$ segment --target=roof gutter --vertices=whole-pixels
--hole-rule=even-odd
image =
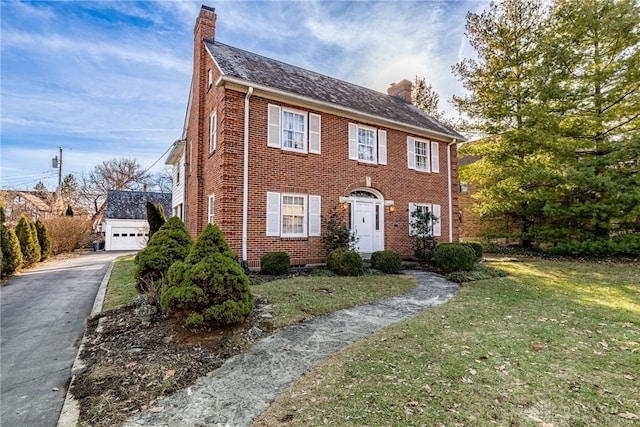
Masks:
[[[248,251],[247,247],[248,243],[248,208],[249,174],[249,118],[250,98],[253,93],[254,88],[250,86],[245,97],[244,114],[244,119],[243,164],[243,200],[242,223],[242,265],[246,272],[249,272],[248,263]]]
[[[382,123],[392,127],[408,129],[418,134],[447,139],[452,139],[456,142],[466,141],[462,137],[426,129],[424,128],[370,114],[364,113],[360,111],[335,104],[318,100],[267,86],[250,82],[239,78],[223,75],[221,75],[214,84],[219,87],[223,82],[227,82],[251,88],[308,104],[324,107],[330,110],[337,110],[349,113],[352,115]]]
[[[448,189],[448,207],[449,229],[449,243],[453,242],[453,209],[452,204],[453,200],[452,181],[451,146],[457,143],[455,137],[452,142],[447,145],[447,167]]]

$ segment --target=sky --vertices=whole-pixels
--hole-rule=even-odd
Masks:
[[[263,1],[259,2],[218,0],[180,1],[36,1],[28,2],[0,0],[0,187],[4,189],[31,190],[40,180],[53,192],[58,184],[58,170],[52,167],[52,160],[62,147],[62,174],[84,175],[104,161],[116,158],[132,158],[151,173],[162,171],[168,149],[182,134],[192,73],[194,23],[202,4],[214,7],[217,14],[216,39],[223,43],[386,93],[390,83],[424,76],[440,96],[440,109],[451,115],[453,110],[447,101],[455,94],[462,95],[464,89],[451,70],[452,65],[474,54],[464,35],[466,12],[479,12],[489,4],[484,0],[436,1]]]

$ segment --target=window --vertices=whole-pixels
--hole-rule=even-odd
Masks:
[[[266,236],[293,237],[320,236],[320,196],[312,195],[271,192],[267,192],[266,227]]]
[[[434,141],[430,141],[418,139],[411,137],[407,137],[407,152],[408,168],[424,172],[428,172],[439,173],[439,143]]]
[[[210,117],[210,127],[209,150],[209,154],[211,154],[215,152],[216,148],[216,144],[217,122],[217,116],[216,112],[213,112]]]
[[[349,123],[349,159],[364,163],[383,164],[387,164],[386,143],[386,131],[351,123]]]
[[[208,69],[208,88],[211,88],[213,84],[213,77],[212,70],[210,69]]]
[[[213,194],[208,196],[208,213],[207,220],[209,224],[214,224],[214,209],[215,197]]]
[[[415,235],[416,233],[412,225],[414,220],[413,216],[413,212],[417,211],[422,212],[431,212],[434,218],[431,223],[431,232],[435,238],[441,236],[441,206],[437,204],[417,203],[409,203],[409,235]]]
[[[295,152],[320,154],[321,122],[319,115],[270,104],[268,107],[268,127],[267,146]]]
[[[468,192],[468,183],[465,181],[460,181],[460,193],[465,194]]]

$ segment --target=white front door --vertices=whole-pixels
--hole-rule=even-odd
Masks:
[[[355,233],[358,240],[356,244],[358,252],[367,253],[375,252],[375,241],[374,237],[375,225],[375,219],[374,203],[369,201],[355,201],[353,204],[353,230]]]

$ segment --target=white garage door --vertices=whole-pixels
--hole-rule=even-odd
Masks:
[[[148,238],[146,230],[133,227],[114,227],[111,229],[110,244],[110,250],[136,250],[144,248],[146,245]]]

